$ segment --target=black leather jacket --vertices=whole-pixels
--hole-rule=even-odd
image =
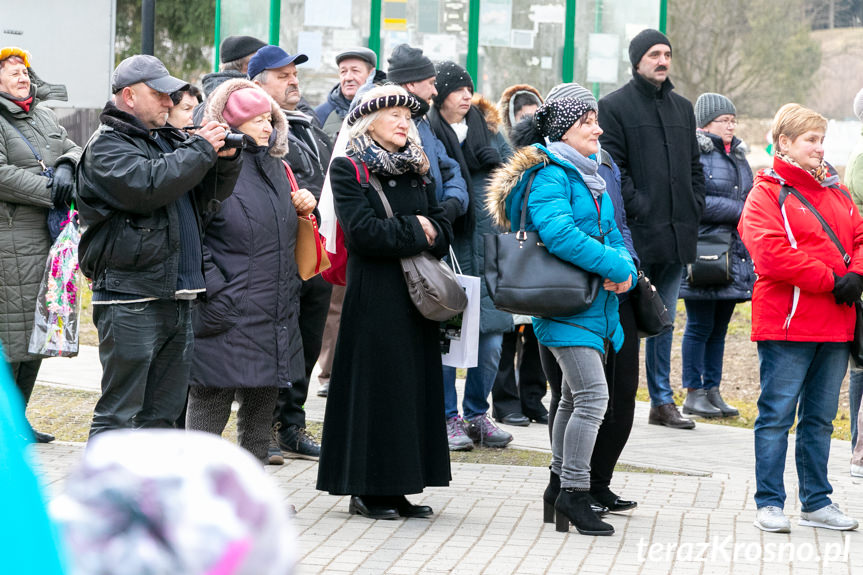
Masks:
[[[147,128],[135,117],[118,109],[109,101],[100,117],[102,124],[87,145],[77,170],[79,214],[83,232],[79,248],[79,263],[84,274],[93,281],[93,288],[143,296],[172,299],[176,290],[180,248],[179,219],[175,201],[190,190],[201,230],[201,219],[206,213],[218,210],[219,202],[231,194],[241,166],[241,159],[219,159],[213,147],[201,137],[188,135],[172,128],[160,129],[159,134],[174,151],[166,154]]]

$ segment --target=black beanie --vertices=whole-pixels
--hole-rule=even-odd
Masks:
[[[220,62],[225,63],[240,59],[256,52],[267,44],[251,36],[230,36],[222,42],[220,49]]]
[[[434,65],[429,58],[423,55],[422,49],[412,47],[407,44],[399,44],[393,51],[388,60],[387,80],[396,84],[403,84],[425,80],[434,77],[436,73]]]
[[[440,107],[449,94],[463,87],[469,87],[472,93],[474,90],[474,84],[468,72],[462,67],[451,61],[444,61],[436,65],[437,72],[435,86],[438,93],[433,99],[436,107]]]
[[[629,58],[633,68],[637,68],[638,64],[646,52],[653,46],[657,44],[662,44],[667,45],[671,50],[671,45],[667,36],[658,30],[652,29],[645,29],[635,36],[631,41],[629,47]]]

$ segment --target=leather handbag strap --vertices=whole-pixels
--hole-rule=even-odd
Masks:
[[[816,208],[797,190],[792,187],[783,184],[779,198],[779,204],[781,209],[788,194],[794,195],[805,207],[811,211],[819,221],[825,232],[838,249],[843,258],[844,263],[848,266],[850,264],[851,258],[842,245],[836,234]],[[850,198],[841,188],[837,190]]]
[[[43,171],[43,172],[48,170],[48,168],[44,162],[41,155],[39,153],[26,136],[11,122],[7,121],[7,122],[12,129],[20,136],[32,152]]]
[[[527,181],[527,184],[523,199],[522,207],[520,216],[519,231],[518,229],[517,239],[521,239],[524,235],[526,228],[526,221],[528,201],[532,186],[532,184],[539,169],[536,169],[531,172]]]

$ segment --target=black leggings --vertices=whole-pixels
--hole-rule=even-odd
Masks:
[[[609,406],[598,432],[591,460],[591,491],[600,492],[608,489],[616,463],[626,444],[632,428],[639,375],[639,342],[631,300],[627,299],[619,305],[620,322],[623,328],[625,339],[619,352],[610,351],[605,366],[605,371],[609,392]],[[561,395],[562,373],[551,352],[547,347],[540,345],[540,353],[543,369],[549,382],[551,393],[549,420],[549,437],[551,432]]]

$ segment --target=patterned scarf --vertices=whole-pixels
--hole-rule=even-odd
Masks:
[[[823,159],[818,167],[813,170],[809,170],[803,167],[789,156],[781,152],[777,152],[776,156],[783,161],[793,166],[800,168],[810,174],[824,187],[829,187],[834,185],[839,182],[839,178],[837,174],[831,175],[827,164]]]
[[[366,132],[348,142],[347,151],[367,165],[370,171],[392,175],[399,175],[409,172],[415,172],[424,176],[429,170],[429,161],[423,149],[413,141],[409,139],[407,145],[399,151],[394,153],[386,150],[377,144]]]

